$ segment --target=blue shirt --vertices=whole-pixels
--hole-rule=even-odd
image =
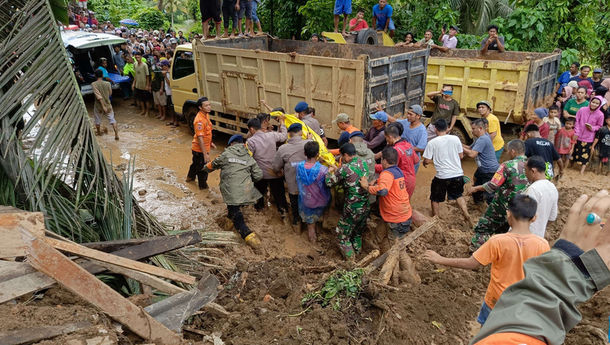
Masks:
[[[495,155],[495,152],[491,138],[487,133],[477,139],[472,146],[471,149],[479,153],[475,159],[481,173],[493,173],[498,169],[499,165],[498,161]]]
[[[373,15],[376,19],[377,22],[377,26],[385,26],[387,20],[391,18],[392,16],[393,11],[392,7],[388,4],[382,9],[380,9],[379,4],[376,4],[373,8]]]
[[[409,142],[412,146],[422,150],[424,150],[427,144],[428,140],[427,141],[428,136],[427,131],[424,125],[422,124],[414,128],[410,128],[410,122],[406,119],[403,119],[395,121],[403,125],[403,131],[401,135],[402,138]],[[417,172],[422,159],[414,166],[416,172]],[[421,152],[417,152],[417,154],[421,159]]]
[[[108,72],[105,67],[100,66],[97,68],[103,72],[103,78],[109,78]]]

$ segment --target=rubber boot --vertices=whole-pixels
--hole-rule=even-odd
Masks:
[[[261,242],[259,238],[257,237],[255,233],[252,233],[247,236],[246,236],[245,240],[246,244],[255,249],[259,248],[261,246]]]

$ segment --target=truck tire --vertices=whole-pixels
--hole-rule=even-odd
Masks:
[[[190,129],[192,134],[194,134],[194,131],[193,122],[196,116],[198,111],[197,107],[196,102],[192,101],[186,101],[183,106],[183,116]]]
[[[456,124],[449,134],[454,135],[458,137],[462,143],[467,145],[471,143],[472,141],[469,137],[464,129]]]
[[[356,43],[360,44],[377,45],[378,45],[378,39],[377,32],[374,30],[369,28],[369,29],[362,30],[358,32],[356,40]]]

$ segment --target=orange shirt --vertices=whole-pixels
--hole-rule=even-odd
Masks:
[[[347,128],[342,132],[344,132],[348,133],[348,135],[356,131],[358,131],[360,130],[356,127],[349,124]],[[333,149],[327,150],[334,156],[336,156],[340,154],[340,148],[336,148],[338,149]],[[348,141],[349,143],[349,140]]]
[[[369,193],[379,196],[379,207],[380,213],[384,221],[390,223],[400,223],[409,220],[412,214],[409,198],[403,173],[397,166],[391,166],[380,173],[377,184],[373,186],[369,186]]]
[[[211,148],[212,138],[212,124],[209,118],[209,114],[206,114],[199,110],[193,122],[195,134],[192,143],[192,151],[200,152],[204,152],[200,147],[198,139],[199,136],[203,137],[203,140],[205,148],[205,153],[209,153]]]
[[[526,335],[518,333],[506,332],[508,333],[499,333],[493,334],[474,344],[475,345],[547,345],[547,343],[536,338]]]
[[[523,263],[529,259],[550,250],[549,244],[545,239],[533,234],[516,234],[508,232],[504,234],[494,235],[476,251],[473,253],[473,257],[482,265],[492,264],[491,269],[491,276],[487,291],[484,299],[486,304],[491,308],[493,308],[504,290],[509,286],[523,279],[524,278]]]

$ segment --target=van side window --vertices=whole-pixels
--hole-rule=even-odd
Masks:
[[[194,63],[192,53],[183,51],[178,51],[175,57],[175,60],[173,64],[172,79],[179,79],[195,73]]]

